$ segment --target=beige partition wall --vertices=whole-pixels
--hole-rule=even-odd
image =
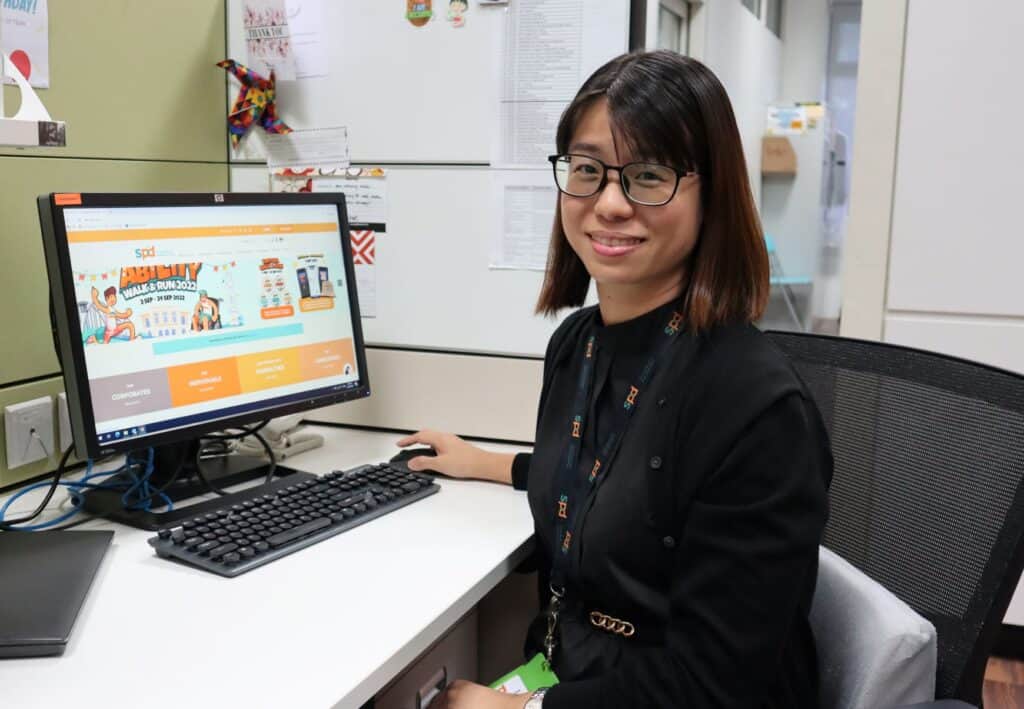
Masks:
[[[864,0],[855,142],[841,333],[954,355],[1024,373],[1024,296],[1019,265],[1024,257],[1019,216],[1020,168],[1024,154],[1018,135],[1024,97],[1018,88],[1020,71],[1019,35],[1024,23],[1024,5],[1002,0]],[[1024,583],[1020,584],[1004,623],[1024,627]]]
[[[4,335],[0,358],[0,406],[60,392],[63,388],[50,334],[47,285],[34,198],[38,194],[56,191],[226,191],[228,184],[227,151],[225,136],[225,73],[214,64],[225,57],[224,3],[207,0],[184,0],[168,5],[130,0],[79,1],[49,0],[49,56],[51,88],[37,92],[54,118],[67,122],[67,147],[52,149],[0,148],[0,283],[4,283],[4,307],[0,312],[0,329]],[[5,447],[0,440],[0,487],[53,470],[57,457],[8,470]],[[5,113],[11,116],[21,102],[17,89],[4,86]]]

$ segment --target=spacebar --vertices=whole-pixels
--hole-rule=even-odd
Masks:
[[[320,529],[330,526],[331,522],[329,518],[324,517],[309,522],[280,533],[268,538],[266,541],[272,547],[278,547]]]

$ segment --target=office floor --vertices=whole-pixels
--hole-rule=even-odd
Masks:
[[[986,671],[983,698],[985,709],[1018,709],[1024,706],[1024,662],[999,658],[991,658]]]

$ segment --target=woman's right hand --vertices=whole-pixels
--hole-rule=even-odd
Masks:
[[[436,457],[419,456],[409,459],[407,463],[410,470],[417,471],[426,469],[433,470],[448,476],[459,478],[473,478],[489,480],[511,484],[511,463],[514,455],[488,452],[451,433],[428,430],[422,430],[400,439],[396,444],[400,447],[406,447],[417,444],[431,446],[437,453]]]

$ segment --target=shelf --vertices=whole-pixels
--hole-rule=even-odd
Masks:
[[[66,145],[66,124],[62,121],[48,121],[26,120],[11,118],[0,118],[0,146],[9,147],[62,147]]]

